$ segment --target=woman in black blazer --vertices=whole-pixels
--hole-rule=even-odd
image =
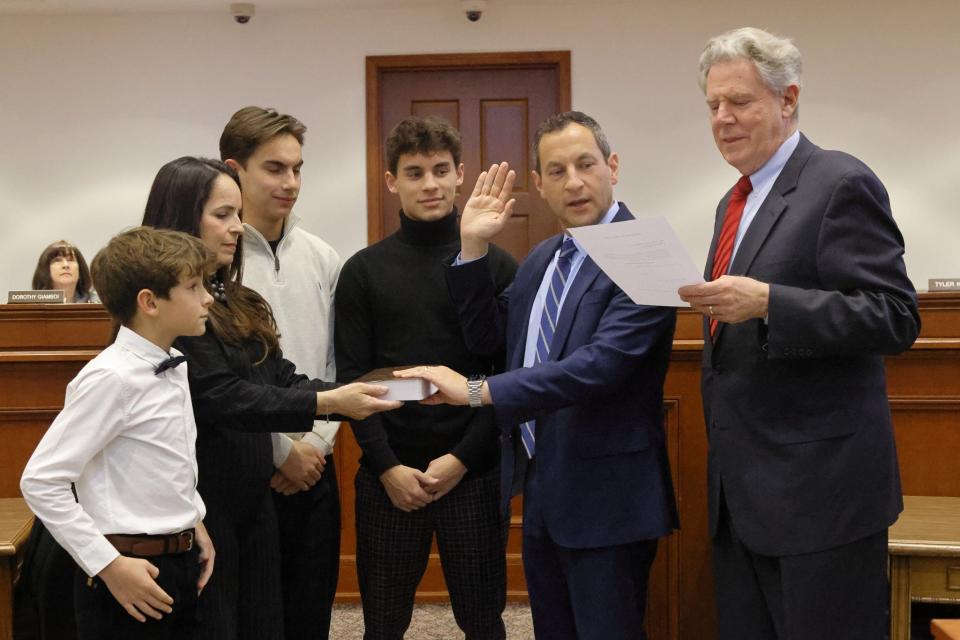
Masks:
[[[269,305],[259,294],[241,284],[242,250],[241,195],[237,173],[221,161],[184,157],[162,166],[152,186],[142,224],[188,232],[201,238],[214,257],[216,270],[209,283],[216,302],[211,306],[205,335],[179,339],[174,345],[188,357],[188,373],[197,426],[198,489],[207,506],[206,526],[216,547],[216,570],[201,599],[200,637],[232,640],[236,638],[283,639],[278,534],[269,486],[274,470],[272,433],[309,431],[317,416],[338,414],[358,419],[401,404],[377,399],[386,388],[356,383],[342,386],[296,374],[295,365],[281,356],[275,322]]]

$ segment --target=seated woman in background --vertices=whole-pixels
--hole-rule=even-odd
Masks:
[[[49,245],[40,256],[32,281],[32,289],[37,290],[65,290],[65,303],[73,303],[100,302],[92,286],[90,273],[86,262],[78,248],[66,241],[62,240]]]

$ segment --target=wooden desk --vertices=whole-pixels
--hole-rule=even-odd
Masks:
[[[934,640],[960,640],[960,620],[953,619],[947,620],[935,620],[931,620],[931,630]]]
[[[680,309],[664,393],[665,433],[682,528],[661,542],[649,582],[647,620],[650,640],[713,640],[715,636],[712,566],[707,517],[707,446],[700,390],[702,318],[691,310]],[[19,477],[33,450],[63,404],[65,387],[83,365],[103,347],[110,333],[109,318],[100,305],[0,305],[0,440],[3,444],[0,468],[0,497],[19,497]],[[960,496],[960,476],[955,455],[960,446],[960,292],[920,293],[921,337],[908,353],[886,358],[886,372],[904,492],[912,495]],[[360,452],[349,428],[342,430],[334,453],[341,494],[342,535],[338,602],[360,602],[355,566],[354,480]],[[526,599],[521,556],[521,519],[517,510],[511,522],[507,553],[508,599]],[[417,596],[420,602],[448,599],[437,555],[432,554]]]
[[[891,593],[890,618],[891,640],[910,640],[910,607],[912,602],[947,603],[960,603],[960,497],[936,497],[904,496],[905,508],[899,519],[889,530],[889,544]]]
[[[33,517],[22,498],[1,498],[0,503],[0,640],[13,640],[13,584],[18,572],[19,561],[22,557],[23,544],[27,539],[32,525]]]

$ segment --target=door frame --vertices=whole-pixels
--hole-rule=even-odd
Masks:
[[[556,69],[558,86],[557,102],[561,112],[571,110],[571,84],[570,80],[571,60],[570,51],[530,51],[525,52],[458,53],[384,56],[366,56],[366,135],[367,175],[367,237],[368,245],[382,239],[383,230],[381,217],[382,199],[381,184],[385,170],[381,148],[385,133],[380,125],[382,77],[385,72],[436,70],[491,70]]]

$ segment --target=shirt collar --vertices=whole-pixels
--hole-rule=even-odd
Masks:
[[[595,224],[606,224],[610,223],[620,210],[620,204],[617,200],[613,200],[611,205],[601,219]],[[585,253],[585,251],[581,244],[574,237],[573,239],[579,253]],[[572,236],[565,231],[565,235]]]
[[[767,182],[775,179],[779,174],[787,162],[794,152],[799,142],[800,134],[799,129],[785,140],[769,160],[759,169],[749,176],[754,191],[761,189]]]
[[[121,325],[114,344],[149,364],[154,368],[169,357],[183,355],[177,350],[172,347],[169,354],[161,348],[134,331],[125,326]]]

